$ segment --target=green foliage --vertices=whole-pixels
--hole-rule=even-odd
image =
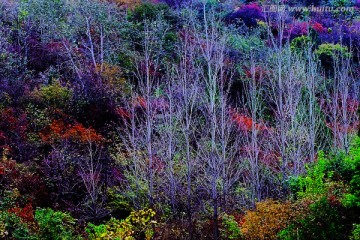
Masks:
[[[350,240],[360,240],[360,224],[354,224],[354,228],[352,232],[352,235],[350,236]]]
[[[7,211],[0,211],[0,238],[4,238],[8,237],[11,239],[37,239],[31,235],[30,230],[27,224],[21,221],[20,217],[16,216],[14,213],[10,213]]]
[[[232,48],[241,52],[249,53],[252,51],[259,51],[264,47],[264,43],[262,39],[258,36],[256,35],[244,36],[236,34],[234,34],[229,36],[229,43]]]
[[[351,57],[351,54],[346,46],[343,46],[339,44],[334,44],[326,43],[318,46],[318,49],[314,52],[315,54],[321,62],[324,67],[328,67],[333,65],[335,61],[340,61],[338,60],[342,58],[345,59]]]
[[[317,55],[321,57],[322,56],[332,57],[336,55],[337,54],[342,54],[345,56],[349,56],[349,53],[347,47],[339,44],[333,44],[328,43],[324,44],[321,44],[315,52]]]
[[[292,179],[292,190],[297,192],[298,202],[308,203],[305,206],[306,214],[298,218],[293,224],[289,224],[287,228],[280,232],[280,239],[345,239],[349,237],[351,226],[354,221],[358,221],[358,217],[352,213],[359,210],[360,204],[360,163],[359,159],[360,155],[360,148],[359,139],[358,137],[353,140],[348,156],[342,152],[324,157],[324,153],[320,152],[317,163],[308,167],[308,171],[307,175]]]
[[[311,42],[311,38],[309,36],[303,35],[298,37],[297,37],[292,40],[290,44],[290,47],[293,52],[303,52],[301,51],[306,50],[306,47],[310,46]]]
[[[279,238],[284,240],[297,239],[312,239],[316,240],[339,239],[344,239],[345,235],[343,220],[341,213],[338,207],[330,203],[326,197],[322,197],[321,199],[309,205],[309,212],[302,218],[298,219],[296,223],[290,225],[279,233]]]
[[[155,212],[150,209],[146,210],[141,210],[132,212],[125,220],[118,220],[112,217],[106,224],[102,224],[97,226],[90,223],[86,229],[88,235],[90,240],[111,239],[117,239],[119,240],[124,239],[128,240],[139,239],[151,239],[153,235],[152,224],[157,222],[150,220],[155,216]]]
[[[133,21],[141,22],[145,20],[156,20],[157,17],[162,14],[166,14],[170,12],[169,6],[165,4],[157,4],[145,3],[135,7],[135,9],[129,12],[129,19]]]
[[[60,82],[57,80],[52,80],[52,82],[50,85],[41,87],[39,90],[35,91],[34,95],[39,99],[41,103],[45,104],[45,106],[49,106],[57,108],[64,108],[71,98],[72,96],[72,90],[71,90],[66,87],[61,86]]]
[[[357,161],[355,164],[355,171],[353,176],[350,182],[350,193],[345,196],[344,200],[343,200],[345,205],[349,207],[360,207],[360,161]]]
[[[40,209],[36,210],[35,215],[35,219],[39,226],[39,233],[38,235],[39,239],[47,240],[59,240],[76,239],[76,238],[73,232],[74,230],[75,220],[67,213],[51,210],[53,209]]]
[[[236,221],[234,216],[226,214],[225,213],[222,217],[221,227],[220,229],[223,239],[239,239],[242,237],[240,228],[238,222]]]
[[[307,197],[311,199],[315,199],[319,196],[320,196],[326,192],[326,186],[324,181],[326,165],[328,161],[324,156],[324,152],[320,152],[318,157],[318,161],[315,165],[311,167],[307,167],[308,172],[306,176],[299,176],[297,180],[298,188],[299,186],[299,191],[297,192],[298,196],[298,197],[303,198]]]

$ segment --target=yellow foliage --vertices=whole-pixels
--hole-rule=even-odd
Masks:
[[[248,211],[245,215],[241,223],[241,230],[244,237],[249,240],[259,240],[266,239],[270,240],[273,239],[277,239],[277,234],[283,229],[295,218],[297,213],[293,206],[290,202],[286,202],[282,203],[277,201],[271,200],[265,200],[267,201],[260,202],[256,204],[256,209],[252,211]]]
[[[120,89],[123,88],[126,82],[126,80],[123,76],[122,78],[122,72],[120,67],[115,65],[111,65],[107,63],[101,64],[103,65],[98,64],[97,69],[101,70],[100,71],[100,75],[104,83],[108,85],[112,88]]]

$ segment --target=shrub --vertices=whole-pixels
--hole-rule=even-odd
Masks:
[[[265,19],[261,7],[256,3],[249,3],[251,4],[244,5],[239,8],[239,9],[228,16],[227,19],[230,22],[238,20],[236,19],[241,19],[245,24],[246,26],[251,27],[255,27],[258,25],[258,21],[262,21]]]
[[[130,11],[129,16],[130,20],[137,21],[135,22],[140,22],[146,20],[156,20],[156,19],[159,15],[160,14],[164,14],[165,19],[171,18],[170,15],[170,8],[165,4],[159,4],[145,3],[135,7],[134,10]]]
[[[47,240],[55,240],[76,239],[76,237],[73,232],[74,232],[75,219],[72,218],[69,214],[53,210],[48,208],[49,209],[40,209],[36,210],[35,215],[35,219],[37,222],[39,227],[39,231],[38,235],[39,239]]]
[[[324,67],[328,69],[333,67],[335,61],[339,61],[342,58],[346,59],[347,58],[351,57],[351,53],[349,52],[347,47],[339,44],[333,44],[328,43],[324,44],[321,44],[315,52],[315,54],[321,62],[321,63]]]
[[[242,222],[241,227],[241,231],[245,238],[250,240],[271,239],[277,239],[277,234],[282,230],[288,226],[295,216],[296,212],[293,210],[293,206],[288,202],[282,203],[277,201],[271,200],[265,200],[267,201],[260,202],[256,204],[256,209],[252,211],[248,211],[245,215]]]
[[[319,200],[309,205],[309,211],[303,216],[299,218],[293,223],[279,233],[279,239],[312,239],[316,240],[327,239],[345,239],[346,237],[345,225],[343,223],[344,219],[341,213],[341,208],[339,205],[335,205],[328,199],[324,196]]]
[[[240,239],[242,235],[241,236],[241,231],[239,225],[240,224],[236,221],[234,216],[226,214],[224,214],[221,219],[221,226],[220,230],[223,238],[226,239]]]
[[[0,211],[0,238],[3,239],[35,239],[31,234],[29,227],[26,223],[22,221],[20,217],[13,213],[11,213],[7,211]]]
[[[349,207],[360,207],[360,161],[358,160],[355,164],[355,171],[350,182],[350,193],[345,195],[344,204]]]
[[[298,188],[299,191],[297,193],[298,197],[302,198],[317,199],[327,192],[326,191],[326,185],[324,180],[326,173],[325,174],[326,165],[328,160],[325,157],[323,152],[320,152],[318,156],[318,161],[316,164],[311,167],[307,166],[307,168],[308,172],[306,176],[299,176],[297,180]]]
[[[303,35],[304,36],[297,37],[292,40],[290,46],[292,51],[295,52],[300,52],[300,53],[307,49],[305,48],[309,46],[310,46],[311,42],[311,38],[307,36]]]
[[[289,29],[286,30],[285,33],[290,40],[291,40],[297,37],[303,36],[308,34],[308,26],[307,22],[294,22],[294,23],[289,25]]]
[[[156,222],[150,220],[155,216],[155,212],[151,209],[146,210],[141,210],[132,212],[125,220],[118,220],[112,217],[106,224],[102,224],[97,226],[90,223],[86,229],[87,234],[88,232],[89,239],[93,240],[102,239],[124,239],[128,240],[137,239],[151,239],[153,235],[152,224]]]
[[[66,87],[61,86],[60,82],[57,80],[52,80],[52,84],[45,86],[43,86],[38,90],[34,93],[36,99],[41,103],[48,107],[60,108],[64,108],[71,98],[72,96],[72,90],[71,90]]]
[[[354,224],[354,228],[352,232],[352,235],[350,236],[350,240],[360,240],[360,224]]]

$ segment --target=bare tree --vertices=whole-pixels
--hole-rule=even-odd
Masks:
[[[349,151],[350,142],[351,137],[358,124],[357,110],[359,106],[358,99],[358,84],[353,74],[351,63],[351,53],[346,53],[334,52],[332,57],[332,65],[330,73],[324,78],[325,88],[324,95],[325,95],[321,101],[321,107],[326,116],[326,124],[331,129],[333,137],[333,148],[342,150]]]
[[[197,153],[201,162],[199,166],[204,179],[203,184],[208,190],[212,204],[212,208],[214,227],[214,240],[219,238],[218,220],[219,214],[219,208],[222,207],[221,197],[225,201],[230,189],[238,179],[237,164],[236,160],[238,148],[233,133],[232,123],[228,111],[229,88],[231,85],[231,65],[230,59],[226,59],[227,31],[216,14],[215,10],[203,3],[202,14],[199,21],[196,21],[198,16],[191,16],[191,25],[194,38],[198,47],[199,56],[202,64],[197,66],[200,70],[200,76],[203,81],[203,91],[202,102],[203,108],[202,110],[204,122],[199,131],[201,137],[197,140],[198,148]]]

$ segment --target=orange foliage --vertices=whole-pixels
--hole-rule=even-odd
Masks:
[[[82,124],[78,123],[72,125],[70,124],[66,125],[63,121],[59,120],[54,120],[40,135],[42,141],[49,143],[59,140],[73,140],[78,141],[82,143],[91,142],[99,142],[103,140],[103,137],[99,134],[92,128],[85,128]]]
[[[267,201],[260,202],[256,204],[256,210],[248,211],[243,218],[240,223],[242,232],[245,238],[246,239],[251,240],[274,239],[278,239],[277,234],[283,229],[295,218],[297,213],[293,205],[289,202],[282,203],[277,201],[271,200],[265,200]]]
[[[252,118],[246,116],[237,112],[236,110],[232,109],[230,109],[230,116],[232,121],[237,125],[240,130],[245,131],[251,131],[252,129],[253,123],[256,130],[265,130],[267,129],[265,125],[254,123]]]

